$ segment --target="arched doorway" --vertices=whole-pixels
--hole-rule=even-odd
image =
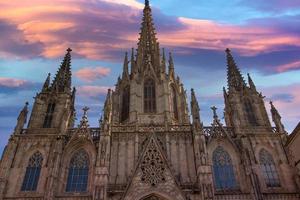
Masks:
[[[168,200],[166,199],[161,197],[153,194],[149,195],[141,199],[142,200]]]

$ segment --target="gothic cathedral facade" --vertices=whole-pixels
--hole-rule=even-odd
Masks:
[[[239,70],[229,49],[226,49],[228,78],[228,86],[224,91],[225,108],[224,113],[225,125],[220,121],[215,107],[212,107],[213,119],[211,126],[203,126],[195,93],[192,89],[190,107],[187,102],[187,94],[180,79],[175,73],[173,58],[171,52],[167,59],[164,50],[161,50],[155,32],[149,1],[146,0],[137,50],[132,49],[131,57],[125,56],[122,76],[117,81],[115,89],[108,91],[101,119],[97,128],[89,127],[87,114],[88,108],[84,108],[84,113],[78,127],[74,127],[75,111],[74,106],[76,91],[71,85],[71,50],[69,48],[53,81],[49,74],[41,91],[36,95],[27,128],[24,128],[28,111],[28,102],[20,112],[15,129],[3,153],[0,165],[0,199],[7,200],[81,200],[220,200],[224,199],[257,200],[298,200],[300,185],[296,169],[293,165],[284,146],[288,136],[281,122],[281,117],[271,102],[271,112],[275,127],[271,125],[264,103],[264,97],[257,90],[249,74],[247,84]]]

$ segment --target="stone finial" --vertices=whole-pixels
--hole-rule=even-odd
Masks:
[[[88,128],[89,126],[88,117],[87,113],[89,109],[90,108],[86,106],[82,109],[83,111],[83,115],[81,120],[80,123],[79,127],[82,128]]]

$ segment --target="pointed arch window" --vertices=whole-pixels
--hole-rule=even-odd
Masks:
[[[171,104],[172,108],[171,106],[172,109],[171,109],[173,113],[174,118],[177,120],[178,120],[178,113],[177,100],[176,91],[174,85],[171,85]]]
[[[262,172],[266,183],[267,187],[280,187],[280,182],[278,174],[276,170],[275,164],[272,156],[269,152],[264,149],[262,149],[259,154],[259,159]]]
[[[144,112],[147,113],[155,113],[156,111],[156,104],[155,83],[153,79],[149,79],[144,82]]]
[[[39,152],[35,152],[30,158],[27,166],[25,175],[21,189],[21,191],[36,191],[39,179],[41,169],[43,160],[43,157],[41,153]]]
[[[123,122],[129,118],[129,114],[130,100],[130,87],[128,86],[124,88],[122,96],[122,105],[121,110],[122,108],[121,113],[121,122]]]
[[[69,165],[68,176],[67,181],[66,192],[83,192],[87,191],[88,178],[89,170],[89,157],[85,150],[82,149],[75,153],[72,157]]]
[[[220,146],[214,150],[213,155],[213,169],[214,179],[215,185],[217,190],[234,190],[238,188],[238,187],[234,173],[234,171],[231,158],[227,151],[226,151]]]
[[[253,107],[249,99],[245,99],[245,104],[244,102],[245,110],[246,114],[249,122],[251,125],[256,126],[258,125],[254,111]]]
[[[55,108],[55,103],[49,103],[47,108],[46,115],[44,121],[43,128],[49,128],[51,127],[52,119],[53,119],[53,115]]]

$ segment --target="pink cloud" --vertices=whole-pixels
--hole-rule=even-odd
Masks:
[[[287,71],[300,69],[300,60],[298,61],[297,61],[281,65],[277,66],[276,69],[277,72],[285,72]]]
[[[133,0],[106,0],[102,1],[84,0],[53,0],[49,1],[31,0],[26,0],[22,1],[4,1],[0,3],[0,18],[16,25],[18,29],[23,35],[24,40],[31,44],[42,44],[39,55],[49,58],[59,57],[66,48],[70,46],[74,49],[74,54],[90,59],[113,60],[119,59],[120,52],[124,49],[128,49],[136,45],[141,17],[141,11],[143,4]],[[209,20],[192,19],[181,17],[177,18],[173,17],[169,24],[168,17],[156,11],[154,18],[159,15],[159,24],[167,24],[175,29],[162,28],[158,33],[159,40],[164,45],[172,47],[180,47],[219,50],[224,50],[227,46],[245,55],[254,55],[267,52],[280,50],[283,46],[287,46],[291,45],[300,47],[300,37],[288,34],[275,29],[261,26],[251,25],[238,25],[224,24]],[[1,56],[7,56],[4,51]]]
[[[86,67],[81,69],[74,73],[80,79],[90,82],[94,81],[98,79],[100,79],[109,75],[111,71],[111,69],[110,68],[102,67],[96,67],[94,68],[90,67]]]
[[[12,78],[0,77],[0,87],[3,86],[1,87],[13,88],[17,88],[25,86],[29,84],[29,82],[25,80],[18,79]]]
[[[101,95],[106,95],[109,88],[110,89],[113,87],[101,86],[79,86],[78,88],[77,86],[78,95],[83,97],[90,98],[100,98]]]

